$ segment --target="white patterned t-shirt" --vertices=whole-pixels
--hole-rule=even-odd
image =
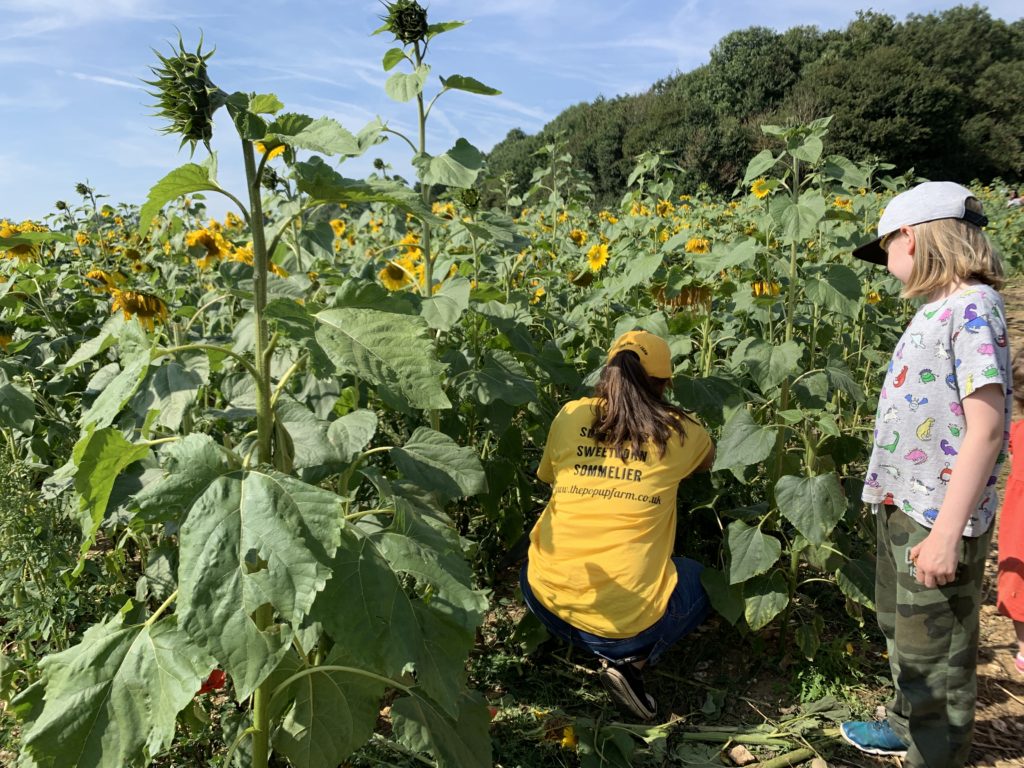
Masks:
[[[867,503],[897,505],[912,518],[930,528],[936,520],[966,432],[962,399],[987,384],[999,384],[1005,395],[1003,444],[977,507],[966,524],[964,536],[979,536],[990,528],[998,506],[997,477],[1006,458],[1012,405],[1009,350],[1003,300],[995,289],[986,285],[975,285],[919,308],[897,345],[889,366],[878,403],[872,449],[862,498]]]

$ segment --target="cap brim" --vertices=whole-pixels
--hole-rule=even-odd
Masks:
[[[887,266],[887,254],[881,247],[880,243],[882,238],[878,238],[855,249],[851,254],[856,258],[876,265]]]

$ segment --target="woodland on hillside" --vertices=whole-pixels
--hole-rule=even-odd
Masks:
[[[897,20],[892,16],[864,10],[843,30],[822,30],[804,25],[781,33],[759,26],[729,33],[713,47],[708,64],[664,78],[642,94],[599,99],[569,107],[534,136],[515,128],[489,153],[490,174],[525,189],[538,162],[533,153],[559,136],[574,160],[574,166],[586,172],[597,199],[607,204],[620,198],[641,152],[663,150],[667,161],[679,166],[684,184],[695,190],[703,184],[716,192],[731,192],[742,177],[748,159],[769,144],[759,127],[765,124],[792,125],[833,114],[827,150],[863,162],[883,158],[901,174],[912,170],[925,177],[969,182],[973,179],[1019,181],[1024,165],[1024,19],[1009,23],[992,17],[984,7],[977,5]]]

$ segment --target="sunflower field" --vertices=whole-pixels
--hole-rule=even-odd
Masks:
[[[518,546],[546,500],[534,474],[549,424],[563,402],[589,391],[613,337],[636,327],[668,338],[675,366],[674,399],[708,424],[719,444],[713,472],[680,487],[680,549],[705,562],[704,584],[718,613],[744,643],[771,628],[813,659],[827,635],[818,600],[837,598],[854,624],[872,607],[872,535],[859,498],[878,384],[909,311],[886,272],[851,260],[850,249],[867,239],[887,198],[915,181],[825,152],[829,120],[763,129],[768,148],[750,160],[742,187],[729,201],[679,187],[666,154],[642,155],[619,204],[600,208],[561,146],[545,146],[529,189],[510,189],[487,177],[482,153],[462,138],[443,153],[427,149],[426,126],[434,100],[455,89],[485,97],[499,92],[469,76],[432,77],[427,45],[461,23],[430,23],[417,2],[395,0],[381,29],[395,40],[382,55],[389,95],[417,116],[418,135],[403,135],[379,120],[353,133],[333,120],[288,112],[273,93],[223,92],[213,81],[210,54],[179,43],[154,63],[151,84],[166,130],[203,158],[167,172],[141,205],[104,205],[88,185],[44,221],[0,222],[0,483],[3,487],[0,689],[18,767],[204,765],[331,767],[358,763],[368,743],[399,761],[463,768],[492,765],[489,703],[466,670],[484,619],[515,586]],[[347,179],[342,163],[387,139],[408,143],[418,177],[414,188],[383,174]],[[1018,252],[1024,226],[993,189],[976,185],[1004,255]],[[219,110],[218,129],[237,132],[240,156],[222,159],[205,151]],[[228,190],[218,182],[218,162],[236,162],[245,169],[246,189]],[[561,745],[586,765],[606,765],[566,727]],[[219,195],[232,203],[224,220],[210,216],[206,203]]]

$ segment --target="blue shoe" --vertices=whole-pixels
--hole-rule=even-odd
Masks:
[[[840,729],[841,734],[845,740],[862,752],[873,755],[885,755],[905,757],[907,752],[907,747],[892,729],[887,719],[880,721],[850,721],[842,723]]]

